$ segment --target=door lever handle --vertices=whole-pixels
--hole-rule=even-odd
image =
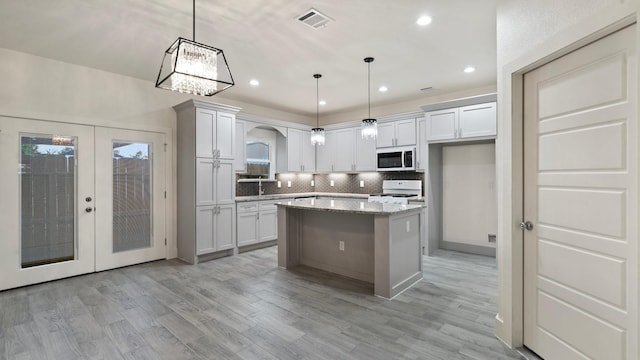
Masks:
[[[521,222],[520,225],[519,225],[522,230],[526,230],[531,231],[533,228],[533,223],[529,221],[524,221],[526,222]]]

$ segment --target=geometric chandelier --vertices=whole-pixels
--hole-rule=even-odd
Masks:
[[[226,60],[223,50],[195,42],[195,0],[193,0],[193,41],[180,37],[166,50],[163,59],[155,87],[202,96],[211,96],[231,87],[235,84]]]

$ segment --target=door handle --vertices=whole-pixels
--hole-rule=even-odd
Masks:
[[[93,208],[91,207],[86,207],[85,210],[87,213],[91,213],[93,210]]]
[[[519,225],[522,230],[526,230],[531,231],[533,228],[533,223],[529,221],[524,221],[526,222],[521,222],[520,225]]]

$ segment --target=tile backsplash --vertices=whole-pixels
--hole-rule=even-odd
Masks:
[[[382,192],[382,184],[383,180],[422,180],[424,183],[424,173],[412,172],[372,172],[370,173],[346,174],[342,173],[322,174],[307,174],[285,173],[276,175],[276,182],[263,182],[262,186],[265,194],[279,194],[294,193],[317,192],[340,193],[373,194]],[[252,196],[258,194],[258,183],[248,182],[236,183],[236,196]],[[281,188],[277,188],[277,181],[281,181]],[[360,187],[360,181],[364,181],[364,187]],[[288,181],[291,181],[291,187],[288,187]],[[313,179],[315,186],[310,185]],[[335,184],[331,187],[331,179]],[[240,179],[237,174],[236,179]]]

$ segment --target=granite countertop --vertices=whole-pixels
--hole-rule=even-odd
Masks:
[[[268,200],[283,199],[301,197],[311,197],[315,196],[326,197],[336,197],[355,198],[368,199],[369,194],[342,193],[312,192],[307,193],[297,193],[277,194],[273,194],[257,196],[236,196],[235,198],[236,202],[256,201],[263,200]]]
[[[299,199],[297,200],[278,203],[276,205],[293,208],[335,212],[346,212],[360,214],[385,215],[391,215],[413,210],[423,209],[423,205],[407,205],[391,204],[371,203],[364,201],[353,199],[336,200],[324,199]]]

